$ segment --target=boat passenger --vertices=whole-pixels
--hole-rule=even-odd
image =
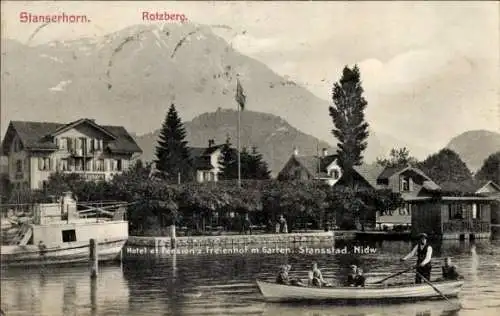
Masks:
[[[312,265],[312,278],[311,282],[313,286],[319,286],[317,287],[327,286],[330,284],[324,280],[321,272],[317,265],[318,264],[314,262]]]
[[[354,279],[354,283],[356,287],[364,287],[365,285],[365,276],[363,275],[363,271],[361,268],[357,268],[356,274]]]
[[[357,268],[357,266],[355,265],[351,265],[350,268],[351,269],[347,277],[346,286],[355,286],[356,284]]]
[[[280,266],[280,271],[277,276],[276,283],[286,285],[305,286],[304,284],[301,280],[297,279],[290,279],[289,276],[288,272],[290,271],[291,267],[291,265],[284,265]]]
[[[452,264],[451,259],[452,258],[448,257],[444,259],[444,265],[442,268],[442,275],[444,280],[456,280],[464,278],[456,271],[456,266]]]
[[[277,282],[275,283],[288,285],[290,282],[288,274],[288,272],[291,268],[291,266],[289,265],[282,265],[281,267],[280,265],[280,270],[277,277],[276,281]]]
[[[47,248],[45,244],[40,239],[38,246],[40,255],[43,256],[45,255],[47,250],[46,250]]]
[[[431,272],[432,268],[431,262],[432,256],[432,247],[428,244],[427,239],[427,234],[421,233],[419,236],[419,242],[412,250],[408,255],[401,259],[401,261],[405,261],[410,258],[416,255],[417,257],[415,283],[418,284],[422,283],[422,276],[428,281],[430,281]]]

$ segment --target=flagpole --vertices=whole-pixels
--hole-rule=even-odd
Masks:
[[[238,108],[237,135],[237,146],[238,172],[238,187],[241,187],[241,169],[240,150],[240,120],[241,122],[240,113],[241,109],[239,108],[241,107],[240,104],[237,104]]]

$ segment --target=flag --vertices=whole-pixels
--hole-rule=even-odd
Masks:
[[[246,97],[244,93],[243,89],[240,83],[239,79],[237,79],[237,86],[236,93],[235,97],[236,101],[241,109],[242,110],[244,110],[246,101]]]

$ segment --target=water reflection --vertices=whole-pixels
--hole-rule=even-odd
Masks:
[[[255,278],[274,279],[277,267],[285,263],[291,264],[293,277],[306,278],[312,261],[317,261],[325,278],[334,282],[341,282],[348,266],[353,263],[363,267],[368,278],[367,282],[378,280],[391,273],[403,270],[397,259],[409,251],[411,242],[369,242],[362,243],[378,249],[375,254],[363,255],[291,254],[199,255],[172,255],[147,257],[125,256],[122,266],[101,266],[97,280],[90,279],[87,267],[64,267],[40,269],[7,269],[2,275],[1,294],[3,310],[9,315],[233,315],[258,315],[303,316],[344,315],[383,316],[421,315],[440,316],[496,315],[500,304],[500,286],[497,281],[500,270],[500,240],[475,242],[446,241],[435,245],[433,279],[440,277],[440,266],[442,258],[450,256],[466,280],[459,302],[465,307],[458,311],[445,301],[382,305],[352,306],[281,304],[264,302],[255,284]],[[393,281],[413,280],[413,274],[408,272]],[[335,247],[341,247],[350,243],[338,240]],[[330,243],[313,247],[332,247]]]
[[[333,306],[328,304],[315,306],[303,305],[304,306],[289,304],[269,303],[265,306],[265,310],[262,314],[262,316],[280,315],[281,316],[371,316],[393,315],[416,316],[455,316],[459,315],[460,309],[454,305],[448,305],[440,301],[433,301],[429,302],[410,303],[400,304],[367,306],[369,305],[353,306]],[[458,303],[458,300],[452,300],[452,303]]]

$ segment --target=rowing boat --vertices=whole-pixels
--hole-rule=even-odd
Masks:
[[[265,281],[257,280],[257,285],[264,298],[269,301],[338,301],[347,302],[352,301],[356,302],[363,301],[375,301],[416,300],[439,299],[443,297],[430,286],[426,284],[384,285],[367,285],[364,287],[310,287],[290,285],[283,285]],[[442,281],[433,283],[438,290],[448,297],[457,297],[463,286],[464,282],[462,279],[457,281]]]

